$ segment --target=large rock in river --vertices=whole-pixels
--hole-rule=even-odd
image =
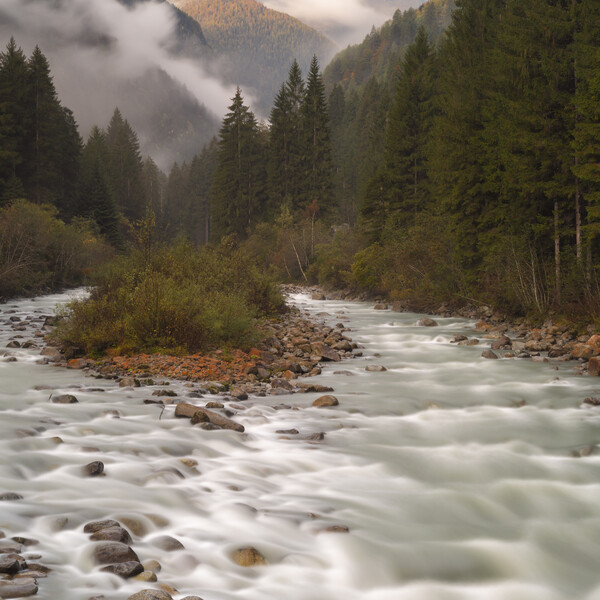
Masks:
[[[94,559],[99,564],[106,564],[121,563],[131,561],[140,562],[138,557],[134,551],[126,544],[119,542],[99,542],[94,549]]]
[[[320,356],[322,361],[340,362],[341,358],[339,354],[332,348],[323,342],[312,342],[311,345],[311,349],[314,354]]]

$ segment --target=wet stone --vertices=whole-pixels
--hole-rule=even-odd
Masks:
[[[434,320],[430,318],[422,318],[424,319],[419,319],[416,324],[416,326],[423,327],[434,327],[438,326],[438,323]]]
[[[484,350],[481,355],[483,358],[488,359],[495,360],[499,358],[492,350]]]
[[[136,593],[128,597],[127,600],[173,600],[171,595],[161,590],[146,589]]]
[[[299,434],[299,431],[296,429],[289,429],[287,430],[277,430],[276,432],[277,434],[288,435],[295,435]]]
[[[138,575],[144,571],[143,566],[139,562],[133,561],[129,561],[121,563],[108,565],[100,570],[112,573],[116,575],[125,579],[129,578],[134,577]]]
[[[52,403],[63,404],[69,404],[78,403],[78,399],[73,395],[69,394],[62,394],[64,395],[54,396],[50,399]]]
[[[184,545],[176,539],[170,536],[161,536],[152,540],[152,544],[156,547],[168,552],[181,550],[185,549]]]
[[[17,536],[13,536],[11,539],[16,542],[23,545],[24,546],[32,546],[37,545],[39,544],[39,540]]]
[[[102,475],[104,471],[104,464],[100,461],[93,461],[83,467],[83,473],[85,476],[94,477]]]
[[[151,571],[147,570],[144,570],[135,577],[137,581],[150,582],[156,582],[157,578],[156,574]]]
[[[23,496],[13,492],[8,492],[0,494],[0,501],[15,501],[22,500]]]
[[[262,565],[266,565],[267,563],[264,557],[256,548],[250,547],[244,547],[246,548],[241,548],[234,551],[231,556],[232,560],[238,565],[242,567],[250,567]]]
[[[127,562],[132,561],[139,562],[138,556],[136,554],[130,547],[125,544],[118,542],[100,542],[94,549],[94,555],[95,561],[99,564],[110,564]]]
[[[103,520],[99,521],[95,521],[87,523],[84,527],[83,532],[89,534],[97,532],[103,529],[118,527],[120,527],[120,523],[114,520]]]
[[[312,407],[331,407],[339,405],[339,400],[335,397],[330,395],[326,395],[320,397],[313,402]]]
[[[8,554],[6,555],[0,555],[0,573],[8,574],[13,575],[18,572],[24,570],[27,566],[25,559],[21,556],[17,554]]]
[[[0,597],[4,599],[20,598],[32,596],[36,594],[38,590],[38,586],[34,578],[24,578],[19,580],[7,581],[0,581]]]
[[[92,534],[90,538],[94,541],[114,541],[121,542],[125,544],[132,544],[132,540],[128,531],[122,527],[117,526],[102,529]]]
[[[388,369],[383,366],[379,365],[369,365],[364,369],[368,372],[383,372],[388,371],[386,370]]]

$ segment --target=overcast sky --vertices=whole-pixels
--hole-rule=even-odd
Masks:
[[[396,9],[406,10],[411,7],[417,8],[426,0],[262,0],[263,4],[269,7],[289,14],[325,32],[336,42],[341,46],[361,41],[374,25],[378,26],[391,17]]]

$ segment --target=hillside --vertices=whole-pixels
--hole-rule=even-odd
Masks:
[[[432,43],[437,43],[451,20],[451,16],[455,6],[455,0],[428,0],[420,8],[403,11],[397,10],[392,18],[379,28],[372,31],[362,43],[351,46],[336,55],[325,70],[324,77],[328,89],[332,89],[338,82],[346,89],[356,86],[361,87],[372,77],[376,77],[378,81],[393,79],[393,70],[407,47],[415,40],[418,29],[423,25]]]
[[[248,95],[256,98],[255,107],[261,112],[267,114],[278,88],[286,78],[292,61],[296,58],[305,72],[314,53],[325,65],[336,49],[329,39],[296,19],[278,11],[269,9],[256,0],[168,0],[199,23],[209,44],[220,58],[218,62],[220,74],[233,84],[240,85]]]

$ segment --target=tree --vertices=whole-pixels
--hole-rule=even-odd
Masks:
[[[316,200],[322,214],[331,214],[333,210],[333,169],[328,110],[325,94],[325,90],[317,59],[314,55],[307,78],[306,91],[302,107],[303,126],[302,137],[304,164],[304,176],[305,184],[301,198],[294,208],[304,209]]]
[[[229,110],[223,120],[219,135],[217,154],[217,164],[211,194],[211,219],[212,225],[211,238],[218,241],[222,236],[232,233],[245,236],[249,228],[258,218],[264,208],[264,166],[261,162],[261,150],[257,123],[253,113],[244,104],[241,91],[238,87]]]
[[[109,178],[113,194],[118,207],[125,217],[132,221],[142,218],[145,212],[146,198],[143,182],[143,163],[139,147],[139,142],[136,134],[117,108],[116,108],[109,124],[106,136],[109,160]]]

